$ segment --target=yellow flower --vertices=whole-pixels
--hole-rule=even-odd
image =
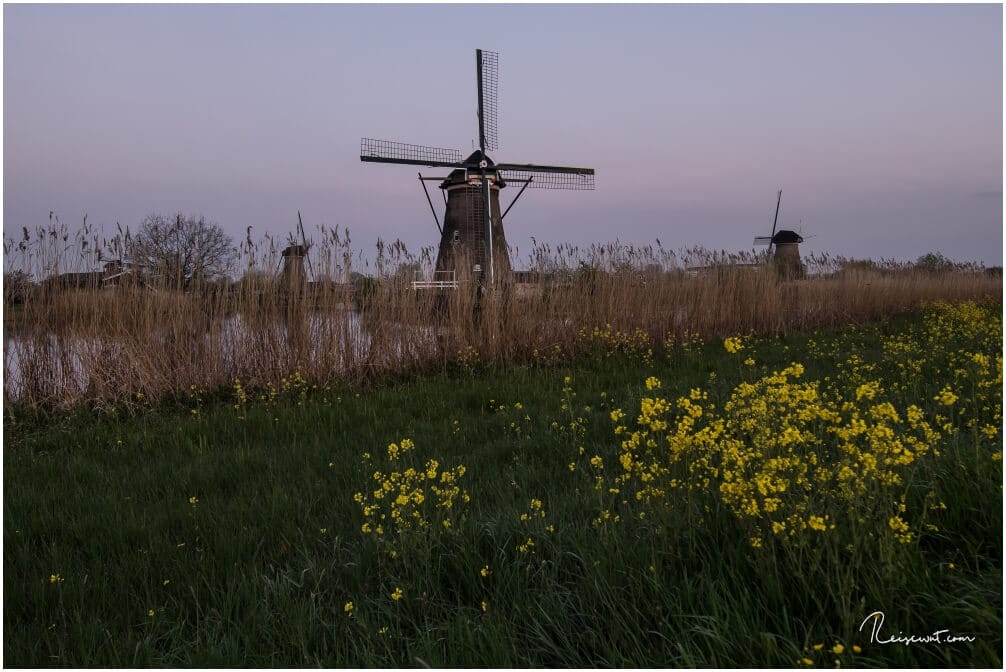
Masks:
[[[53,584],[57,583],[61,583],[65,580],[58,574],[51,574],[49,578],[50,583]]]
[[[952,392],[949,386],[945,386],[937,396],[933,397],[934,400],[938,401],[941,405],[948,406],[952,405],[960,398]]]
[[[189,504],[193,506],[197,505],[199,500],[196,496],[190,496],[188,499]]]
[[[801,661],[804,665],[811,666],[814,664],[814,661],[811,659],[804,657],[803,659],[802,657]]]
[[[738,352],[744,347],[741,338],[736,336],[734,337],[728,337],[723,343],[725,350],[729,353],[733,354]]]
[[[876,381],[865,383],[856,388],[856,400],[858,401],[865,397],[866,398],[872,400],[880,390],[880,384]]]
[[[151,610],[148,610],[148,617],[152,617],[151,618],[155,616],[155,612],[153,609],[149,609]]]
[[[487,577],[491,572],[491,571],[488,565],[485,565],[480,571],[481,576],[483,577]]]
[[[344,606],[344,612],[348,614],[352,613],[354,609],[354,605],[352,601],[347,601]]]
[[[855,654],[858,654],[862,652],[862,648],[858,645],[854,645],[853,644],[852,649]]]
[[[481,608],[483,613],[487,612],[488,608],[488,604],[487,601],[483,600],[481,602]]]
[[[845,648],[842,644],[838,643],[836,643],[832,649],[832,652],[837,655],[839,655],[843,653],[845,649]]]
[[[392,600],[397,601],[401,600],[404,595],[403,591],[400,587],[396,587],[394,591],[392,592],[390,596]]]

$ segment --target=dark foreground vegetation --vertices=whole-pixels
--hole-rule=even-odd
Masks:
[[[293,369],[274,384],[236,381],[209,390],[197,384],[154,401],[139,388],[116,400],[57,412],[18,402],[4,407],[4,666],[822,666],[1002,666],[1002,303],[938,305],[905,317],[810,334],[768,338],[677,335],[656,343],[643,331],[602,327],[582,333],[579,357],[537,349],[521,364],[493,365],[472,348],[453,355],[437,369],[357,386],[318,385]]]

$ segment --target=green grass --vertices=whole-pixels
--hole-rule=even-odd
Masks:
[[[917,402],[932,417],[942,411],[932,399],[955,376],[949,352],[1000,351],[1002,333],[958,333],[939,350],[912,354],[923,361],[909,376],[885,353],[884,342],[923,332],[921,314],[878,325],[750,342],[741,357],[726,353],[721,341],[651,356],[632,348],[599,347],[595,356],[549,366],[484,370],[463,365],[434,376],[393,380],[359,389],[319,388],[295,381],[270,400],[237,401],[233,389],[197,393],[148,409],[135,399],[113,411],[45,415],[14,406],[4,409],[4,663],[8,666],[583,666],[793,666],[804,657],[826,666],[959,666],[1002,667],[1002,556],[1001,385],[969,407],[960,402],[940,445],[942,455],[920,465],[904,488],[917,537],[908,545],[863,538],[864,552],[780,541],[752,549],[747,524],[718,503],[715,491],[700,493],[695,516],[629,518],[612,525],[593,522],[613,499],[595,489],[589,458],[596,453],[614,472],[620,445],[608,414],[619,407],[634,423],[647,376],[660,377],[667,399],[701,387],[720,408],[738,382],[801,361],[807,368],[804,380],[850,380],[866,371],[879,379],[905,383],[887,395],[898,409]],[[463,463],[470,504],[451,510],[452,523],[379,539],[361,533],[362,513],[353,493],[374,489],[371,475],[389,443],[414,440],[417,467],[433,457],[446,469]],[[885,634],[926,635],[941,629],[975,636],[973,643],[900,645],[871,643],[858,624],[874,609],[886,612]],[[938,530],[922,528],[923,492],[942,496],[948,508],[928,515]],[[1000,426],[991,439],[967,427],[962,408]],[[541,499],[546,518],[520,521],[532,498]],[[853,352],[875,369],[843,366]],[[536,541],[531,553],[517,549],[529,536]],[[838,642],[847,648],[841,655],[825,655]],[[756,353],[753,368],[740,363],[747,353]]]

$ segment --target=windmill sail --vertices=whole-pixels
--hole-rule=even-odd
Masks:
[[[434,147],[367,138],[361,138],[361,161],[431,166],[438,167],[457,167],[462,161],[460,150]]]
[[[529,187],[543,189],[594,190],[594,169],[558,166],[547,166],[531,164],[510,164],[502,163],[495,166],[504,180],[518,182],[530,180]]]
[[[498,53],[479,49],[476,53],[476,61],[478,96],[478,111],[480,146],[482,152],[498,150],[497,120],[498,86]]]

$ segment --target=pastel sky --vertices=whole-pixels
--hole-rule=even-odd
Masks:
[[[499,51],[499,161],[595,167],[595,192],[528,190],[506,220],[507,237],[522,268],[532,239],[553,243],[621,242],[740,251],[771,229],[777,189],[783,189],[780,227],[803,231],[805,252],[905,260],[936,250],[955,260],[1003,264],[1003,28],[1002,5],[14,5],[3,7],[4,231],[46,223],[52,209],[68,224],[87,219],[110,233],[118,222],[135,228],[147,213],[201,213],[235,236],[290,233],[300,209],[309,232],[316,224],[349,228],[357,249],[399,238],[413,249],[438,243],[437,229],[413,167],[360,162],[361,136],[471,151],[477,135],[474,49]],[[504,190],[504,208],[516,191]]]

